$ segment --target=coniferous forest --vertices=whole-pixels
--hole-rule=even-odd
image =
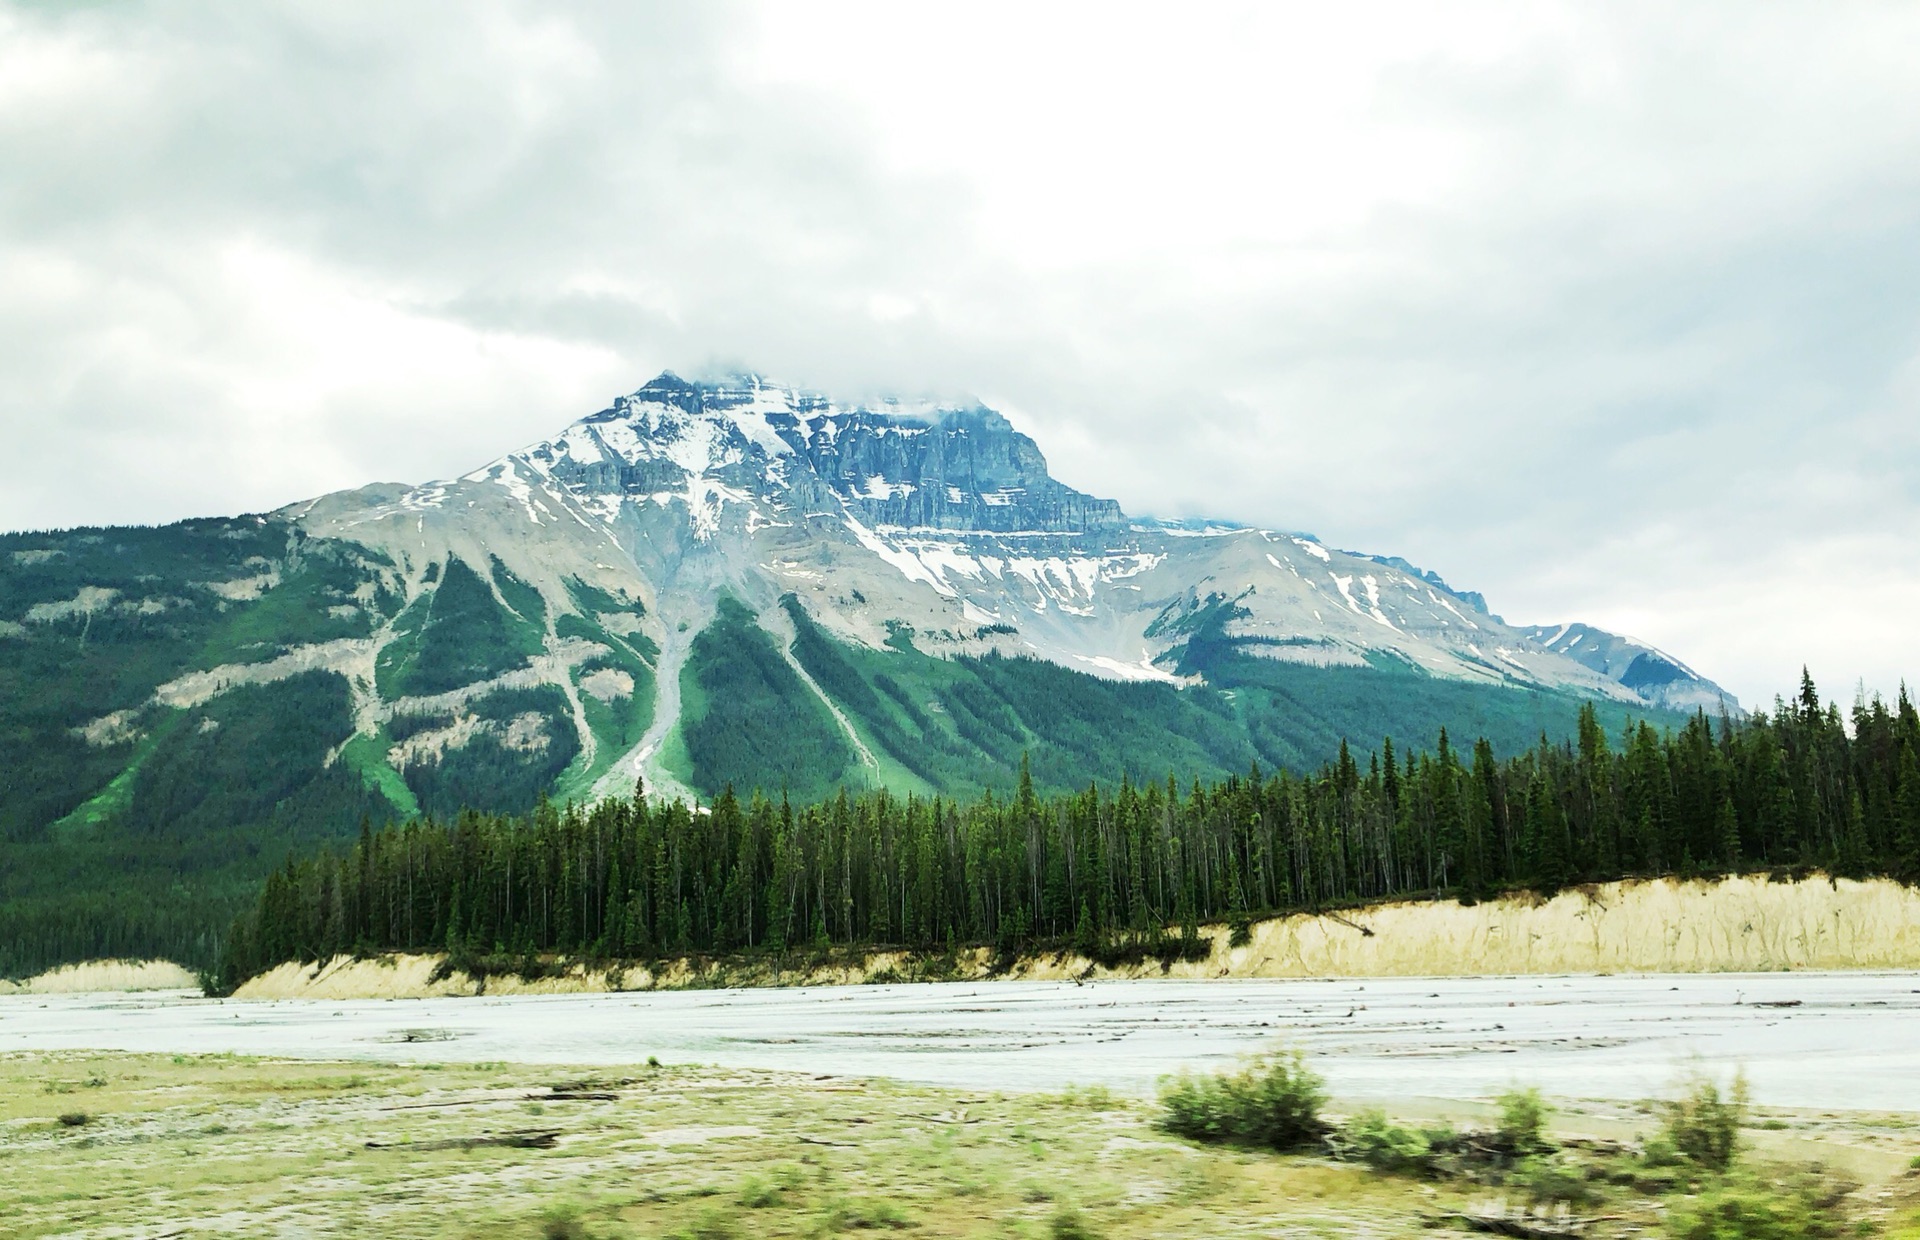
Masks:
[[[1193,945],[1199,923],[1411,895],[1485,896],[1514,887],[1550,888],[1628,876],[1817,867],[1839,875],[1920,878],[1920,717],[1903,689],[1897,703],[1859,701],[1846,717],[1804,675],[1799,696],[1741,720],[1701,715],[1663,733],[1642,722],[1611,738],[1587,706],[1574,737],[1499,761],[1487,740],[1457,746],[1443,731],[1423,753],[1383,746],[1361,758],[1342,745],[1338,759],[1309,774],[1250,772],[1207,785],[1157,781],[1041,798],[1023,768],[1017,789],[966,800],[860,793],[804,805],[729,791],[706,807],[633,798],[505,816],[473,813],[362,832],[355,846],[287,863],[228,934],[218,981],[228,988],[274,964],[347,952],[446,951],[455,961],[562,956],[603,960],[887,944],[931,951],[987,944],[1005,951],[1070,944],[1099,956]]]

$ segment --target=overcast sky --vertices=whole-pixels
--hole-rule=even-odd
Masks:
[[[659,372],[735,364],[837,394],[978,395],[1037,438],[1061,479],[1146,514],[1216,516],[1311,532],[1341,547],[1405,555],[1519,622],[1587,621],[1652,640],[1753,703],[1794,687],[1802,663],[1843,700],[1920,671],[1920,5],[1040,6],[396,5],[305,5],[0,5],[0,529],[146,521],[269,508],[333,488],[446,476],[550,433]]]

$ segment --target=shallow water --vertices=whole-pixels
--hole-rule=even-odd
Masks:
[[[1793,974],[1546,978],[952,984],[376,1001],[214,1001],[175,995],[0,996],[0,1051],[71,1049],[246,1054],[417,1062],[498,1060],[613,1065],[659,1059],[902,1079],[973,1088],[1051,1089],[1094,1082],[1138,1092],[1181,1067],[1214,1068],[1261,1047],[1290,1042],[1306,1050],[1338,1096],[1478,1098],[1522,1082],[1557,1096],[1624,1099],[1660,1095],[1689,1070],[1747,1068],[1758,1102],[1781,1106],[1920,1111],[1920,974]]]

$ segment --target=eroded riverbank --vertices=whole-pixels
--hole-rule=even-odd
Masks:
[[[129,993],[174,990],[197,986],[198,982],[193,974],[178,964],[163,960],[99,960],[59,967],[19,982],[0,980],[0,995],[33,994]]]
[[[1397,902],[1343,913],[1301,914],[1257,922],[1239,947],[1225,926],[1206,927],[1207,953],[1202,959],[1105,966],[1072,952],[1023,958],[1007,966],[983,948],[937,957],[890,951],[810,963],[800,957],[707,961],[685,959],[613,969],[577,967],[532,982],[497,973],[482,980],[457,971],[440,977],[440,957],[403,955],[359,960],[344,956],[319,964],[287,963],[244,984],[237,997],[339,999],[763,986],[810,986],[932,980],[989,981],[1442,977],[1920,969],[1920,890],[1884,879],[1861,881],[1815,877],[1777,883],[1761,875],[1712,881],[1654,880],[1619,882],[1568,889],[1549,899],[1521,895],[1466,906],[1454,901]]]

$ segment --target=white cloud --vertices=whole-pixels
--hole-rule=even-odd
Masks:
[[[632,10],[497,3],[407,9],[331,4],[220,11],[0,9],[0,425],[9,451],[0,528],[255,509],[366,480],[442,476],[544,433],[658,371],[729,360],[833,391],[971,391],[1014,410],[1069,481],[1143,511],[1202,512],[1312,530],[1336,544],[1407,554],[1522,620],[1580,619],[1635,631],[1753,699],[1790,686],[1803,660],[1829,688],[1891,687],[1920,661],[1912,616],[1920,566],[1920,105],[1909,57],[1920,11],[1895,7],[1428,5],[1204,7],[819,5]]]

